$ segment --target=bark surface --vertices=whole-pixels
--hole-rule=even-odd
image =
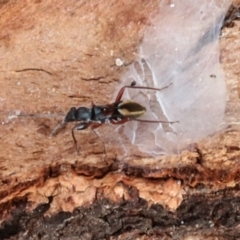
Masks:
[[[137,152],[127,159],[122,159],[118,147],[118,142],[107,143],[105,152],[102,143],[90,130],[76,134],[82,153],[76,154],[71,135],[71,123],[53,138],[49,138],[49,134],[72,106],[83,106],[90,107],[92,101],[99,104],[111,103],[120,76],[133,61],[145,27],[150,24],[149,17],[155,13],[159,1],[132,0],[114,1],[74,1],[16,1],[0,1],[0,23],[1,59],[0,80],[1,94],[0,99],[1,141],[0,160],[0,210],[1,214],[0,239],[188,239],[240,239],[240,136],[239,127],[240,105],[240,73],[239,69],[240,39],[240,22],[235,20],[233,26],[224,28],[220,37],[221,53],[221,61],[225,72],[229,97],[225,116],[230,124],[226,129],[197,143],[192,151],[187,150],[178,155],[150,158]],[[101,131],[107,134],[113,132],[115,126],[103,126]],[[116,61],[117,57],[123,60],[124,66],[117,66]],[[34,115],[30,116],[15,117],[19,113]],[[235,6],[239,7],[239,1],[234,1]]]

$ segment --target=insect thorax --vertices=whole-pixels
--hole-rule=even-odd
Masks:
[[[76,121],[85,121],[87,122],[91,120],[91,109],[85,107],[81,107],[77,109],[75,113]]]

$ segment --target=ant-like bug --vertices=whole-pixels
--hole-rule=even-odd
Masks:
[[[96,133],[94,130],[99,127],[104,123],[121,124],[131,120],[142,122],[153,123],[168,123],[172,124],[177,122],[160,121],[137,119],[141,116],[146,112],[146,108],[138,103],[131,100],[121,100],[123,94],[126,88],[157,90],[158,91],[168,88],[171,84],[165,87],[161,88],[154,88],[150,87],[136,86],[136,82],[134,80],[130,86],[123,86],[120,90],[116,98],[114,103],[106,105],[94,105],[92,102],[92,108],[80,107],[78,108],[72,107],[64,119],[52,132],[50,136],[53,136],[58,130],[69,122],[77,121],[81,122],[77,124],[72,128],[72,136],[77,152],[79,152],[77,141],[74,134],[74,130],[83,130],[89,127]]]

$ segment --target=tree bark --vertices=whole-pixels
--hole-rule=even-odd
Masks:
[[[70,124],[53,138],[49,138],[50,133],[72,106],[82,106],[91,107],[91,102],[102,104],[111,103],[114,92],[118,85],[120,76],[134,59],[137,47],[142,39],[144,27],[150,23],[149,17],[155,13],[159,1],[134,0],[130,2],[117,0],[109,1],[18,1],[9,0],[0,2],[1,82],[0,112],[1,124],[0,179],[0,206],[1,216],[0,239],[191,239],[240,239],[240,194],[239,190],[240,174],[240,139],[239,124],[240,104],[239,51],[240,47],[239,34],[240,23],[236,20],[231,28],[223,28],[223,34],[220,38],[222,64],[225,72],[229,96],[226,113],[230,120],[228,128],[197,143],[192,150],[186,150],[178,155],[151,158],[138,152],[132,155],[126,160],[121,158],[117,140],[107,144],[104,152],[103,142],[88,130],[77,135],[78,143],[81,147],[81,153],[77,154],[72,141]],[[114,131],[114,126],[103,126],[101,131],[106,135]],[[116,64],[116,58],[125,60],[123,67]],[[234,6],[239,7],[239,2],[235,1]]]

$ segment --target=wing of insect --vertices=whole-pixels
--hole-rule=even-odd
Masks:
[[[55,127],[50,136],[54,135],[64,126],[69,122],[80,122],[72,128],[72,136],[76,150],[79,152],[79,148],[77,142],[74,132],[76,130],[83,130],[89,127],[92,129],[95,134],[99,137],[97,133],[93,130],[99,127],[103,124],[109,122],[113,124],[122,124],[128,121],[133,120],[141,122],[152,123],[167,123],[171,124],[177,122],[160,121],[137,119],[141,116],[146,112],[146,108],[140,104],[131,100],[122,100],[125,89],[129,88],[138,89],[145,89],[159,91],[168,88],[171,84],[163,88],[155,88],[149,87],[137,86],[135,81],[129,86],[125,86],[121,88],[116,98],[114,103],[105,105],[95,105],[92,103],[92,108],[80,107],[78,108],[72,107],[67,114],[64,119],[60,124]],[[105,152],[105,145],[104,150]]]

